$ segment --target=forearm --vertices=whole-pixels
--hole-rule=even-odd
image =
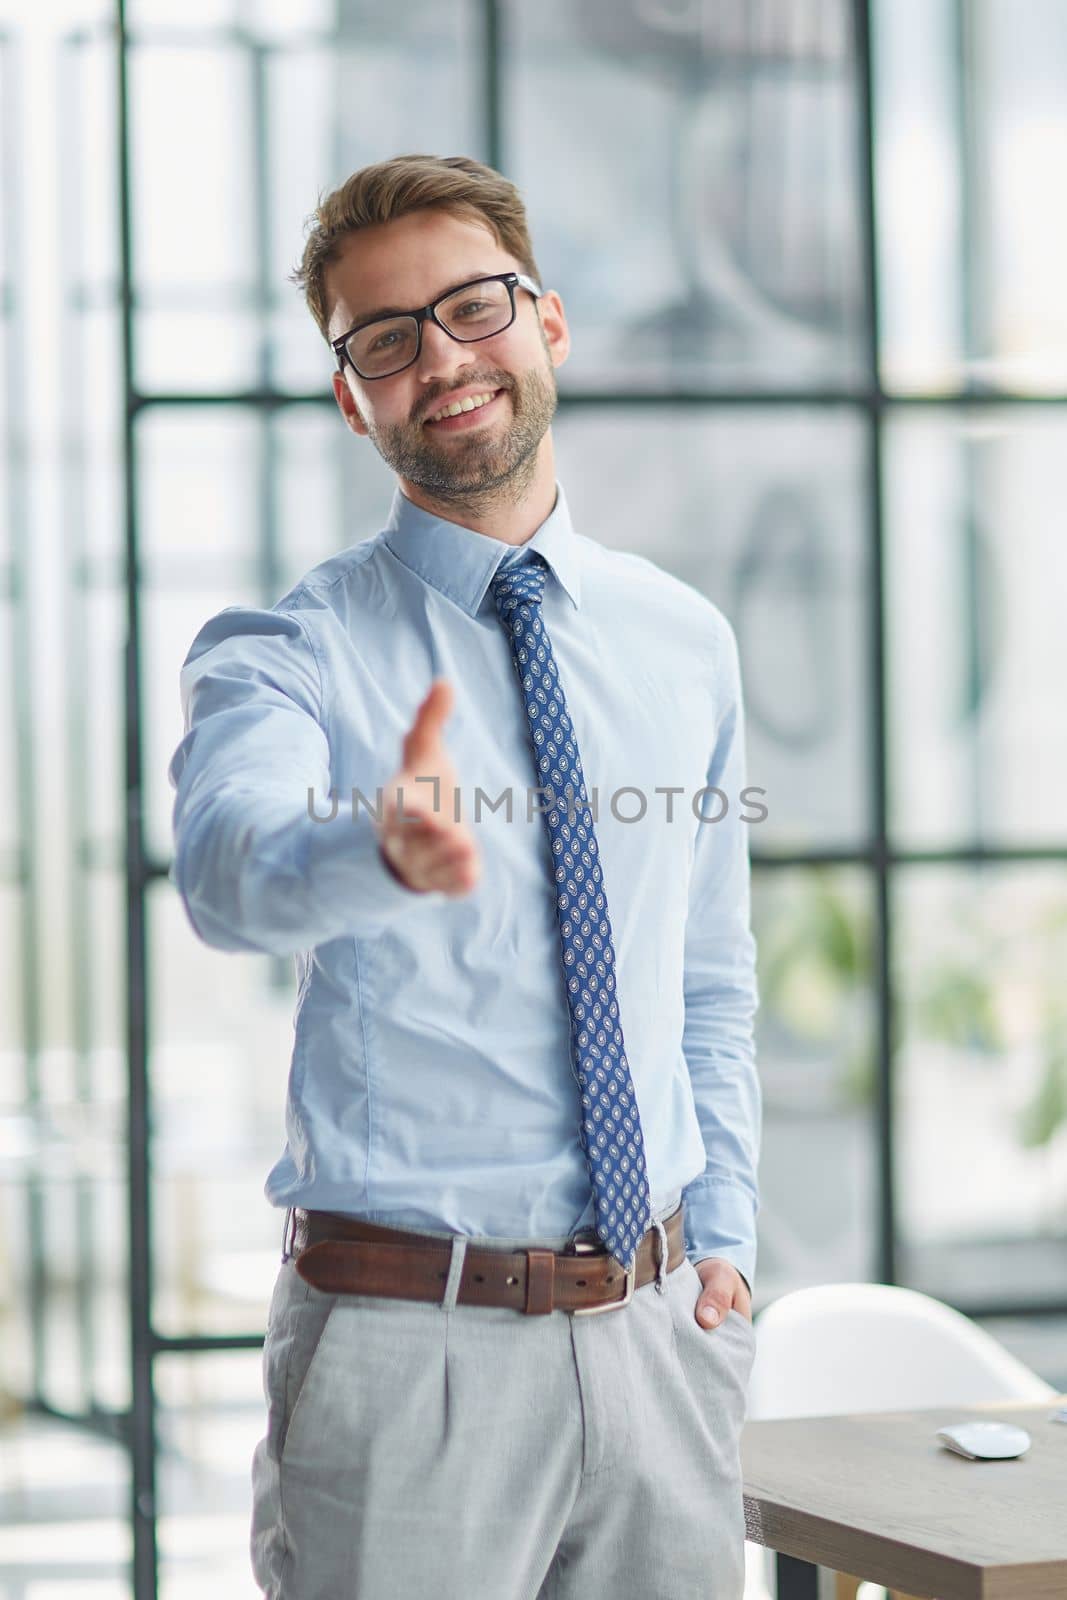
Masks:
[[[332,820],[314,820],[307,809],[295,812],[288,801],[230,788],[208,795],[175,820],[176,852],[171,874],[196,933],[208,944],[224,950],[261,951],[282,956],[309,949],[336,937],[371,936],[420,905],[443,901],[442,893],[418,894],[407,887],[383,858],[372,817],[360,808],[356,818],[340,809]]]
[[[751,928],[748,829],[741,798],[746,786],[743,706],[736,641],[725,624],[720,633],[717,687],[719,720],[708,766],[708,791],[726,796],[727,810],[719,820],[698,824],[685,946],[685,1015],[683,1047],[706,1156],[705,1170],[687,1188],[686,1251],[694,1261],[713,1255],[732,1262],[751,1285],[755,1270],[762,1099],[755,1058],[754,1023],[757,1009],[756,942]]]

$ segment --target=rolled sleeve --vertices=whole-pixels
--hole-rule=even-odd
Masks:
[[[394,875],[382,855],[373,818],[362,807],[349,819],[324,822],[330,811],[330,762],[321,667],[306,621],[297,612],[231,606],[211,618],[198,632],[181,670],[181,696],[186,731],[169,764],[168,777],[176,792],[173,816],[175,851],[170,873],[196,934],[206,943],[220,949],[285,955],[307,950],[338,936],[372,934],[419,906],[445,901],[445,893],[411,891]]]

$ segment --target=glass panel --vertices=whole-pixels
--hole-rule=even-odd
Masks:
[[[227,956],[197,939],[173,886],[155,884],[149,902],[154,1127],[153,1159],[156,1293],[153,1319],[164,1332],[247,1332],[261,1326],[270,1285],[280,1258],[284,1213],[267,1204],[262,1186],[285,1141],[284,1106],[297,987],[292,962],[248,954]]]
[[[75,395],[70,405],[69,428],[77,442],[64,461],[63,551],[71,577],[73,552],[84,550],[89,559],[119,583],[124,576],[125,520],[121,419],[122,398],[121,333],[118,315],[111,309],[84,313],[66,318],[63,337],[79,387],[92,390],[92,405],[84,408]]]
[[[43,1224],[42,1289],[46,1300],[44,1398],[70,1413],[88,1410],[94,1404],[128,1404],[128,1356],[126,1317],[125,1092],[123,1059],[115,1049],[88,1047],[80,1058],[70,1049],[49,1048],[38,1061],[42,1092],[34,1170],[40,1180]]]
[[[134,131],[135,195],[158,199],[134,205],[138,386],[148,391],[215,392],[256,387],[268,378],[284,390],[321,386],[328,393],[332,358],[289,275],[302,256],[305,223],[319,198],[359,167],[403,151],[456,149],[476,153],[482,141],[475,63],[475,7],[420,0],[393,14],[376,5],[348,4],[335,36],[317,40],[288,38],[282,7],[262,5],[255,16],[242,16],[242,43],[222,35],[210,46],[148,28],[131,54],[131,125]],[[213,173],[211,183],[188,184],[191,170]],[[172,139],[175,124],[184,128],[182,141]]]
[[[962,335],[960,291],[962,206],[959,134],[959,68],[954,19],[959,0],[877,0],[872,10],[877,131],[875,150],[881,377],[888,388],[942,392],[957,387],[963,378],[959,354]]]
[[[848,8],[843,0],[792,0],[789,8],[646,3],[642,0],[543,0],[536,8],[511,0],[508,6],[508,170],[527,198],[534,248],[546,288],[560,289],[576,339],[560,381],[568,387],[622,386],[628,389],[788,387],[861,381],[863,364],[855,70]]]
[[[337,181],[367,163],[407,151],[462,152],[481,159],[484,115],[482,8],[465,0],[412,0],[401,8],[384,7],[379,0],[344,0],[338,7],[337,41],[342,71],[331,110],[335,147],[345,152],[344,166]]]
[[[0,595],[8,592],[5,569],[14,535],[12,520],[15,510],[11,466],[15,451],[14,429],[10,406],[14,386],[13,371],[19,356],[8,309],[15,301],[15,289],[2,272],[3,259],[0,255],[0,445],[5,461],[4,475],[0,482]],[[0,71],[3,65],[4,55],[0,49]],[[5,85],[0,77],[0,94]],[[0,160],[4,153],[0,145]]]
[[[248,6],[245,0],[127,0],[129,25],[146,30],[154,26],[179,27],[185,29],[199,29],[207,27],[219,27],[238,22],[245,23]]]
[[[69,792],[63,794],[65,835],[73,830],[69,848],[73,854],[82,839],[89,840],[93,861],[117,867],[123,861],[124,765],[124,648],[127,632],[125,595],[115,588],[75,589],[68,600],[72,611],[66,686],[68,729],[73,742]]]
[[[0,1115],[0,1209],[5,1237],[4,1271],[9,1293],[0,1296],[1,1387],[10,1393],[33,1394],[61,1410],[81,1413],[96,1405],[120,1407],[128,1401],[125,1310],[124,1097],[120,1083],[122,1067],[116,1056],[89,1052],[80,1063],[69,1049],[47,1048],[32,1063],[36,1094],[26,1094],[29,1075],[14,1051],[5,1058]]]
[[[308,309],[301,290],[288,279],[301,260],[309,218],[314,212],[319,194],[325,195],[361,163],[353,159],[339,169],[336,142],[338,101],[351,72],[358,69],[358,53],[333,43],[328,49],[294,48],[272,53],[265,65],[271,123],[270,218],[270,279],[272,291],[269,327],[273,380],[283,392],[319,392],[333,405],[330,376],[336,362]],[[462,148],[462,139],[443,133],[441,148]],[[444,126],[448,128],[459,114],[465,118],[468,112],[454,108]],[[404,149],[438,148],[436,143],[403,145]],[[427,88],[438,80],[436,69],[427,75]]]
[[[1067,384],[1067,309],[1064,305],[1063,274],[1067,253],[1067,223],[1061,206],[1047,204],[1047,196],[1060,191],[1067,158],[1067,11],[1059,0],[1033,0],[1022,10],[1010,0],[985,0],[982,5],[963,8],[971,31],[965,42],[969,69],[978,81],[977,99],[984,102],[974,156],[975,188],[988,257],[985,283],[975,283],[975,378],[1031,392],[1063,391]]]
[[[36,926],[11,925],[12,942],[2,969],[11,992],[0,1003],[11,1042],[4,1073],[4,1123],[0,1141],[5,1280],[17,1307],[3,1332],[5,1387],[77,1413],[127,1404],[124,1164],[124,1062],[93,1043],[98,1020],[120,1040],[123,889],[117,888],[97,942],[94,896],[81,918],[81,836],[103,819],[113,845],[123,811],[114,741],[122,724],[121,681],[94,670],[111,643],[107,615],[83,606],[84,550],[113,559],[121,541],[119,450],[120,341],[116,306],[117,237],[114,43],[99,5],[27,9],[20,68],[23,117],[10,125],[24,160],[12,198],[19,237],[36,242],[35,271],[15,288],[29,355],[9,392],[23,432],[18,449],[30,466],[27,539],[33,581],[18,596],[38,602],[27,614],[27,659],[17,661],[11,683],[30,700],[35,769],[29,821]],[[70,1493],[83,1526],[66,1551],[57,1526],[52,1560],[26,1567],[26,1591],[105,1576],[92,1526],[71,1479]],[[52,1469],[52,1503],[40,1518],[51,1522],[69,1483],[61,1467]],[[24,1006],[22,965],[32,958],[37,991]],[[82,646],[83,629],[101,624],[91,655]],[[9,1330],[14,1381],[7,1386]]]
[[[459,0],[407,0],[402,9],[383,7],[378,0],[348,0],[339,10],[337,37],[324,48],[295,48],[275,52],[266,63],[271,159],[267,194],[270,214],[273,368],[275,383],[285,392],[321,391],[329,398],[333,357],[307,309],[300,289],[287,280],[302,256],[308,219],[318,200],[360,167],[404,152],[462,152],[484,160],[479,23],[481,8]]]
[[[695,406],[668,411],[661,407],[568,411],[556,423],[557,466],[579,534],[646,556],[711,598],[727,616],[738,636],[746,704],[749,784],[766,789],[767,819],[752,840],[753,851],[862,843],[868,831],[865,731],[870,727],[866,629],[867,541],[864,529],[864,426],[852,413],[777,409],[771,414]]]
[[[117,1408],[128,1404],[125,1147],[126,1098],[123,1005],[124,995],[125,885],[117,872],[93,871],[79,881],[86,898],[86,928],[64,919],[47,973],[54,980],[66,958],[74,975],[74,1026],[80,1046],[51,1042],[35,1058],[40,1103],[20,1105],[23,1069],[12,1070],[10,1088],[16,1098],[3,1125],[0,1168],[18,1225],[10,1229],[12,1276],[27,1307],[22,1315],[23,1362],[30,1359],[30,1284],[36,1282],[42,1321],[41,1396],[60,1408],[78,1412],[94,1405]],[[44,1020],[55,1036],[70,1027],[67,1015],[58,1020],[49,1009]],[[33,1208],[39,1216],[39,1243],[34,1247]]]
[[[5,1597],[41,1600],[129,1600],[132,1538],[127,1516],[130,1497],[128,1455],[124,1446],[51,1418],[29,1415],[5,1418],[0,1425],[0,1453],[5,1467],[0,1481],[0,1569]]]
[[[60,122],[60,160],[56,173],[62,220],[63,260],[56,264],[68,284],[77,283],[79,314],[84,315],[103,305],[117,308],[121,242],[119,195],[120,170],[115,143],[118,96],[116,55],[106,3],[101,0],[99,27],[91,29],[85,6],[78,1],[80,31],[65,34],[59,45],[59,90],[55,110]],[[100,421],[98,402],[78,412],[79,431],[91,433]],[[117,368],[123,351],[117,329],[112,330],[113,348],[96,352]],[[99,393],[99,375],[91,383],[95,402]],[[69,13],[63,22],[72,27],[76,18]]]
[[[1002,387],[1022,393],[1062,392],[1067,384],[1067,317],[1062,290],[1067,231],[1062,207],[1046,203],[1060,189],[1067,155],[1067,112],[1062,91],[1067,73],[1067,11],[1060,0],[966,0],[882,0],[874,7],[878,137],[876,141],[884,380],[891,389],[946,391],[969,385]]]
[[[127,1223],[122,1141],[114,1132],[124,1107],[117,1106],[118,1116],[82,1110],[79,1120],[87,1133],[74,1148],[36,1134],[50,1125],[50,1117],[31,1120],[27,1110],[12,1114],[0,1106],[0,1209],[8,1241],[5,1263],[7,1292],[0,1300],[0,1387],[6,1395],[31,1396],[35,1391],[35,1343],[31,1285],[36,1281],[40,1291],[40,1397],[51,1404],[79,1410],[92,1404],[114,1412],[129,1406]],[[34,1252],[34,1213],[40,1219],[41,1255]],[[78,1177],[62,1170],[83,1154]],[[92,1136],[96,1127],[103,1127],[107,1138]]]
[[[374,534],[384,525],[396,480],[368,440],[351,434],[332,401],[325,407],[291,407],[277,413],[272,428],[269,455],[273,474],[271,486],[278,531],[283,584],[293,586],[318,563]]]
[[[0,483],[0,616],[7,610],[6,602],[11,592],[10,565],[17,534],[18,492],[15,422],[11,409],[15,386],[14,372],[21,354],[10,318],[6,314],[6,303],[14,301],[14,289],[0,274],[0,351],[0,458],[4,463]],[[2,658],[5,668],[10,661],[10,654],[5,654]],[[0,648],[5,648],[6,633],[0,637]],[[0,93],[4,87],[0,78]],[[0,65],[4,58],[0,52]]]
[[[0,881],[0,1237],[5,1241],[1,1255],[8,1287],[0,1292],[0,1393],[28,1394],[32,1371],[31,1338],[28,1302],[29,1265],[29,1181],[35,1165],[36,1119],[28,1103],[23,992],[22,890],[13,883]]]
[[[0,336],[2,336],[12,305],[9,295],[13,265],[14,245],[11,229],[13,219],[8,201],[9,195],[5,192],[5,204],[0,206],[0,276],[5,292],[0,302]],[[0,37],[0,94],[3,103],[10,105],[13,85],[20,63],[13,50],[6,27]],[[11,140],[13,117],[0,118],[0,172],[11,175]],[[3,393],[5,385],[0,384],[0,404],[5,397]],[[9,175],[4,183],[11,183]],[[6,372],[6,368],[0,367],[0,371]]]
[[[212,405],[204,408],[157,407],[144,414],[138,428],[140,534],[146,563],[156,563],[161,555],[180,554],[190,571],[203,569],[203,563],[254,555],[265,534],[257,474],[260,457],[261,423],[254,409]]]
[[[1067,730],[1062,683],[1067,679],[1067,633],[1051,596],[1067,594],[1067,553],[1062,536],[1061,465],[1067,445],[1067,410],[1002,409],[895,418],[887,429],[885,465],[886,529],[886,616],[890,665],[891,827],[899,847],[1063,845]]]
[[[317,563],[383,528],[397,480],[368,441],[349,432],[330,396],[321,407],[295,405],[263,418],[247,407],[155,408],[143,417],[139,431],[141,570],[146,587],[204,590],[202,622],[211,614],[205,576],[225,595],[218,603],[274,604]]]
[[[23,890],[16,882],[0,878],[0,1063],[4,1064],[0,1078],[0,1104],[12,1108],[18,1104],[22,1093],[24,1036],[26,1023],[23,999],[23,950],[22,927]]]
[[[351,434],[332,402],[328,408],[292,407],[278,413],[270,454],[278,473],[276,481],[280,551],[285,584],[292,585],[314,565],[384,529],[397,480],[368,440]]]
[[[222,1355],[165,1356],[156,1365],[161,1450],[158,1476],[160,1571],[160,1600],[253,1600],[259,1593],[253,1582],[249,1554],[252,1455],[267,1426],[258,1353],[241,1352]],[[264,1326],[273,1273],[267,1283],[257,1325]]]
[[[31,1277],[31,1169],[35,1142],[31,1117],[21,1099],[22,1079],[13,1079],[8,1067],[18,1064],[5,1059],[0,1087],[0,1210],[7,1243],[5,1264],[6,1288],[0,1299],[0,1395],[25,1397],[34,1391],[34,1331],[29,1300]],[[0,1419],[0,1441],[4,1436]]]
[[[901,998],[899,1045],[896,1061],[896,1165],[902,1281],[946,1301],[989,1305],[1016,1300],[1061,1302],[1067,1267],[1067,1002],[1062,975],[1067,968],[1067,866],[995,866],[977,869],[922,867],[900,870],[894,889],[894,970]]]
[[[237,25],[247,37],[264,42],[281,40],[294,33],[301,37],[324,30],[334,22],[338,0],[302,0],[298,11],[293,8],[290,0],[127,0],[127,13],[130,23],[151,37],[162,31],[220,29],[230,25]]]
[[[224,284],[251,290],[256,276],[252,140],[256,128],[251,97],[251,55],[221,37],[208,48],[177,44],[134,48],[130,62],[131,126],[135,133],[134,199],[135,249],[139,286],[148,292],[217,289]],[[192,173],[210,174],[210,181],[190,182]]]
[[[24,288],[14,282],[17,229],[13,229],[12,172],[16,153],[12,146],[13,118],[0,115],[0,181],[3,187],[0,209],[0,773],[5,774],[7,794],[0,830],[0,905],[0,954],[11,956],[11,965],[3,965],[3,999],[8,1000],[7,985],[17,986],[19,968],[15,963],[15,924],[8,914],[14,908],[5,885],[18,874],[18,809],[16,775],[16,736],[19,702],[28,691],[25,663],[15,658],[16,621],[13,601],[26,576],[16,570],[18,548],[28,539],[26,529],[17,521],[27,513],[19,495],[29,493],[25,477],[26,447],[16,434],[25,337],[14,317],[26,313],[21,301]],[[0,36],[0,107],[11,94],[21,60],[6,38]],[[20,1027],[21,1006],[10,1015],[4,1005],[3,1042],[6,1046],[8,1030]],[[0,1082],[0,1098],[6,1099],[7,1084]]]
[[[137,382],[146,392],[220,393],[257,387],[256,362],[261,319],[234,293],[220,288],[216,298],[224,303],[224,310],[202,309],[190,311],[172,303],[163,308],[143,311],[138,317]]]
[[[3,579],[5,571],[11,572],[12,563],[8,551],[0,544],[0,772],[5,773],[6,802],[0,815],[0,879],[12,878],[17,870],[16,854],[19,824],[16,783],[17,713],[18,701],[28,693],[29,678],[25,671],[25,664],[14,658],[15,615],[13,603],[3,598]]]
[[[124,1051],[126,1034],[125,1026],[126,888],[124,871],[99,868],[85,875],[83,887],[87,902],[89,950],[79,952],[83,962],[82,975],[86,988],[86,1035],[93,1043],[93,1049]],[[125,1095],[125,1060],[122,1064],[121,1093]]]
[[[257,254],[252,143],[255,131],[250,54],[220,45],[207,49],[179,47],[133,49],[129,62],[133,150],[133,242],[139,312],[136,322],[137,383],[145,390],[242,388],[255,385],[257,348],[256,285]],[[211,174],[211,181],[189,182],[193,173]]]
[[[89,1405],[88,1374],[84,1368],[79,1338],[81,1304],[86,1289],[79,1260],[77,1226],[79,1193],[65,1170],[71,1152],[58,1138],[50,1137],[52,1117],[45,1120],[45,1141],[42,1153],[44,1230],[43,1262],[46,1315],[45,1362],[43,1378],[43,1399],[53,1406],[71,1413],[84,1411]]]
[[[1019,1315],[976,1319],[979,1325],[1060,1394],[1067,1394],[1067,1344],[1064,1319],[1058,1316]]]
[[[760,1302],[809,1284],[870,1279],[875,1275],[877,1255],[876,1008],[872,973],[873,907],[870,878],[856,869],[756,869],[753,875],[753,928],[757,940],[760,1007],[757,1017],[757,1056],[763,1101],[757,1277]],[[810,1181],[816,1171],[824,1181]]]

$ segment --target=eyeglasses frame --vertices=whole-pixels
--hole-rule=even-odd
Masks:
[[[330,343],[338,362],[338,370],[343,373],[346,358],[358,377],[367,382],[395,376],[417,362],[421,353],[423,325],[428,318],[458,343],[473,343],[497,336],[512,326],[516,317],[515,289],[524,288],[536,299],[542,297],[544,292],[536,282],[527,275],[513,271],[496,274],[483,275],[452,287],[439,296],[431,303],[417,310],[395,313],[356,324]],[[462,339],[443,324],[437,315],[437,307],[445,300],[476,284],[491,281],[501,282],[508,288],[512,315],[503,326],[490,334],[480,335],[473,339]],[[356,332],[382,322],[395,320],[400,316],[412,317],[417,323],[416,352],[409,362],[389,373],[367,376],[359,371],[346,347],[348,339]]]

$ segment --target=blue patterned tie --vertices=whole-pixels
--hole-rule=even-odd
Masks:
[[[509,638],[521,686],[545,803],[550,845],[555,864],[556,902],[571,1023],[571,1046],[582,1106],[580,1137],[592,1180],[597,1235],[608,1252],[627,1272],[632,1268],[636,1250],[652,1219],[640,1117],[624,1048],[615,989],[615,956],[597,844],[578,749],[541,610],[547,567],[538,551],[498,573],[492,583],[493,596]]]

